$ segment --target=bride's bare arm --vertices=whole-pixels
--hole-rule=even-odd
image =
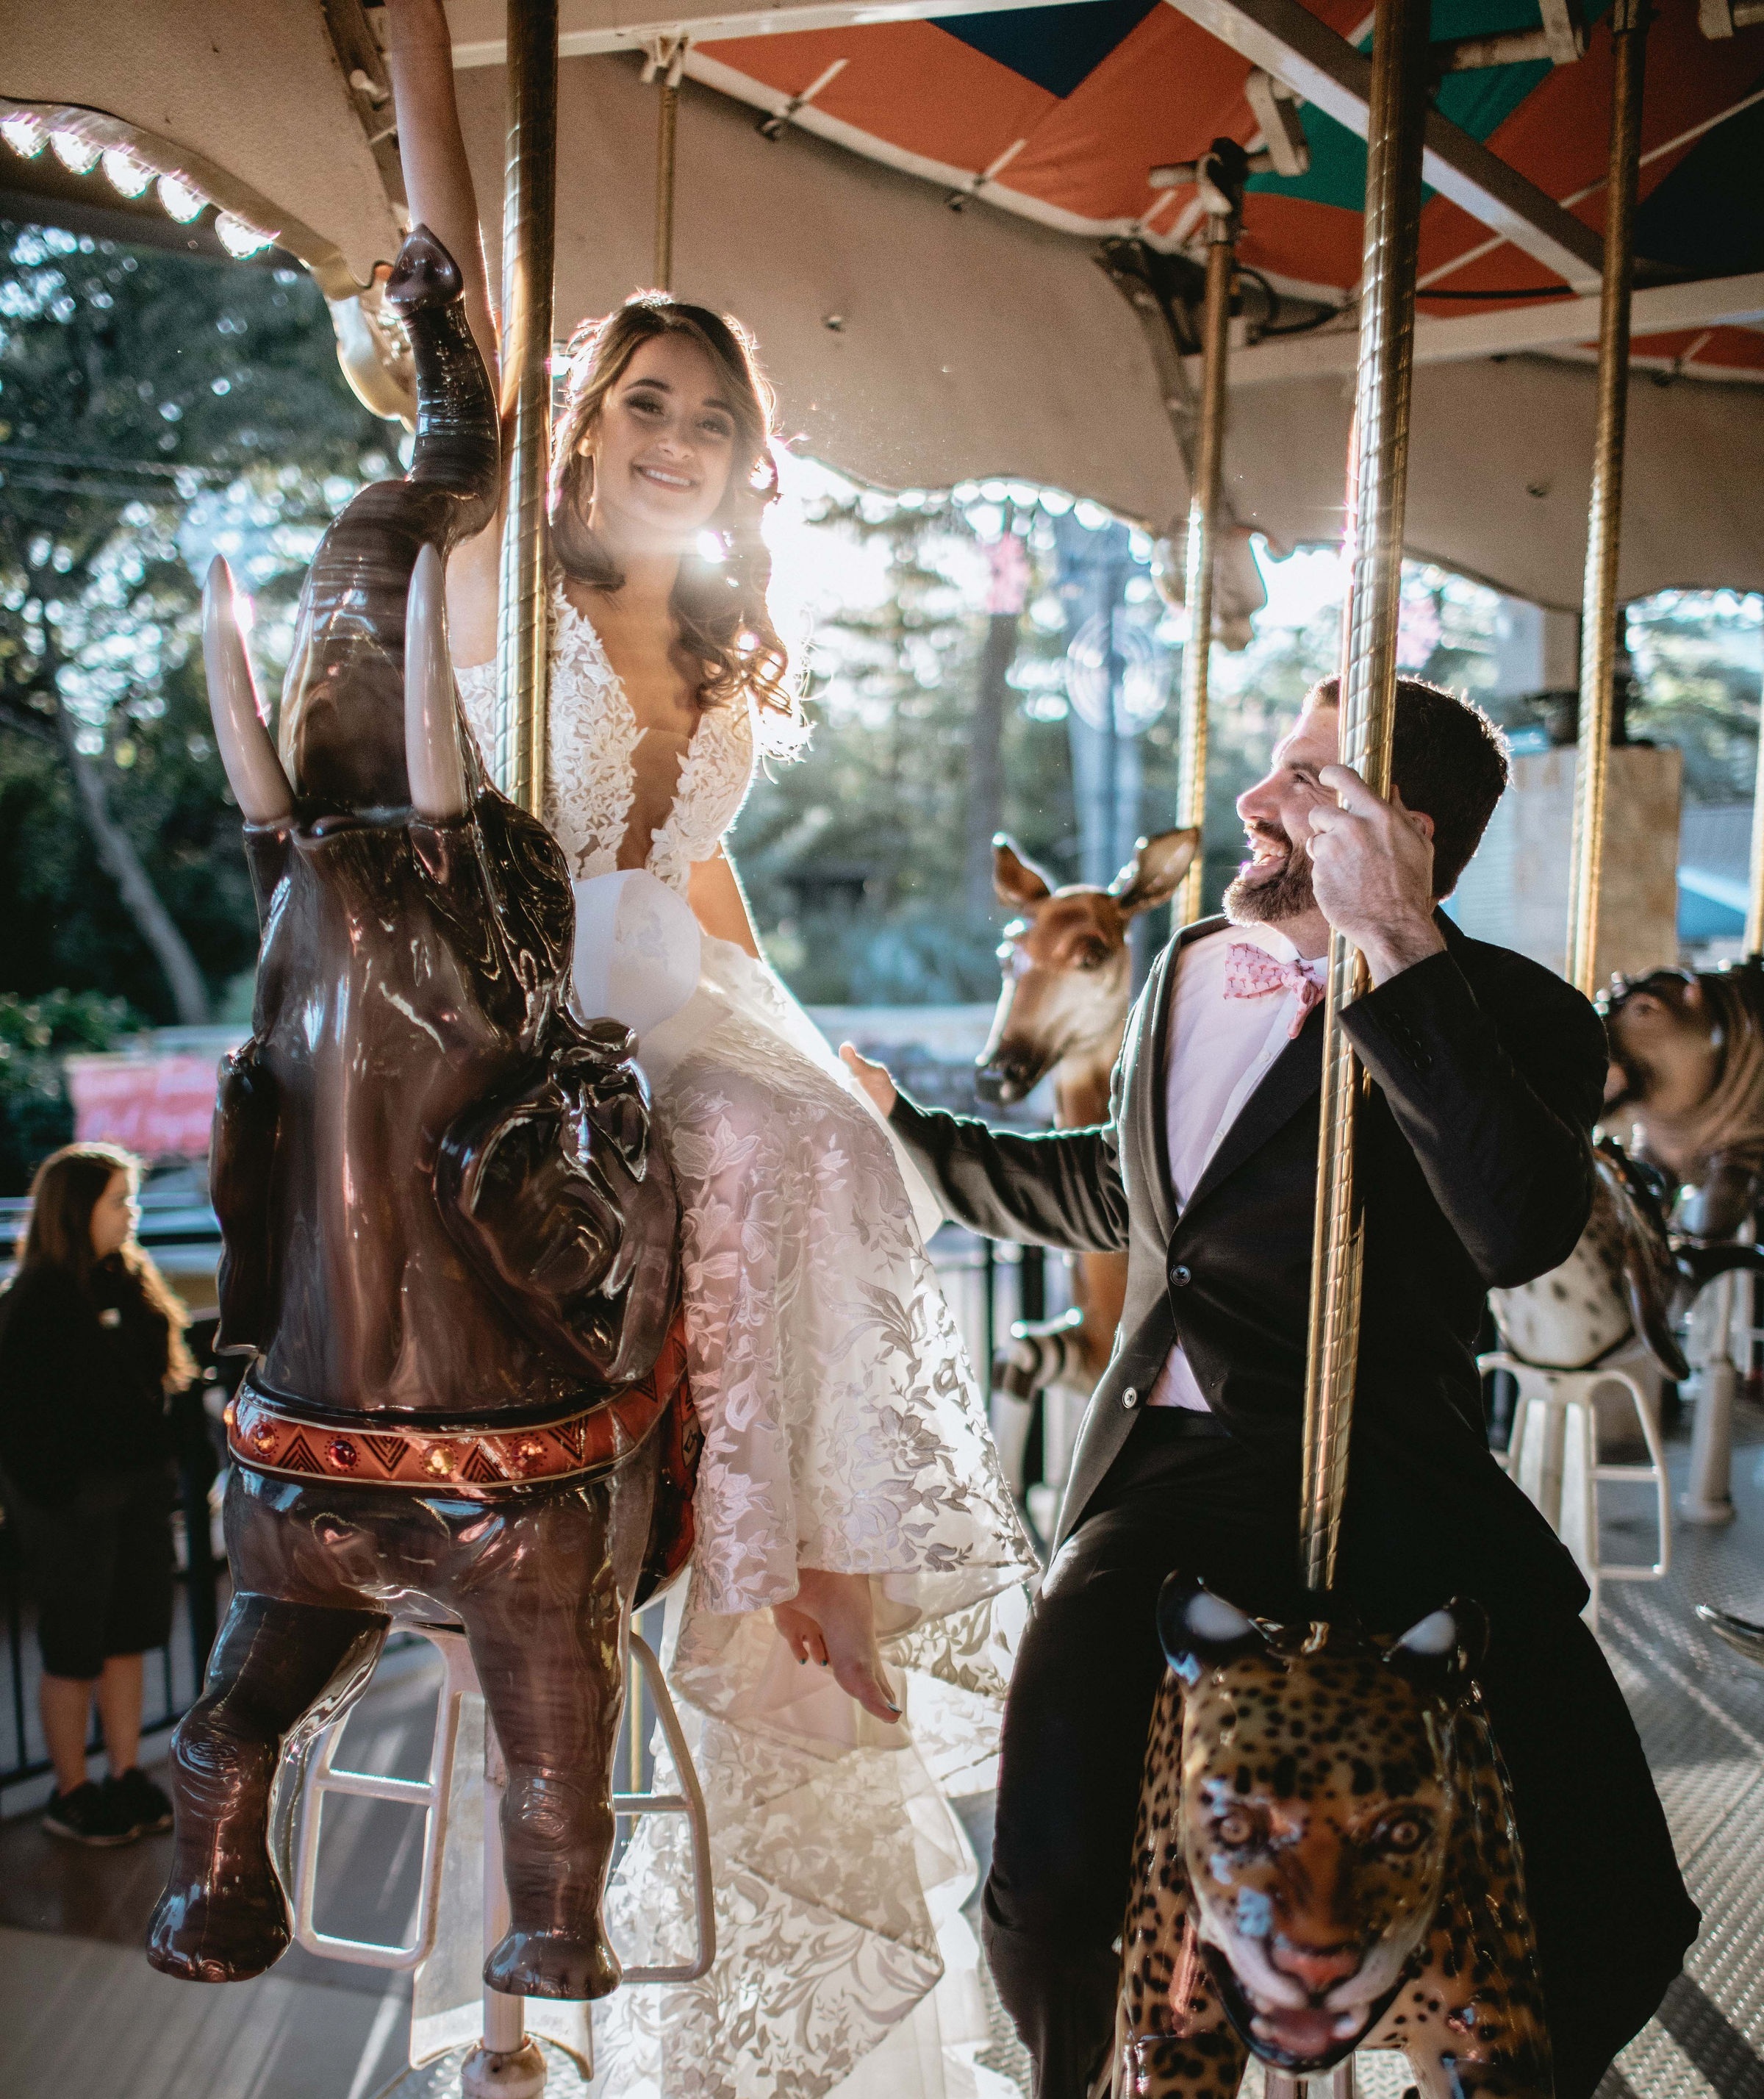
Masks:
[[[702,930],[713,937],[730,941],[758,960],[761,952],[747,904],[734,869],[721,847],[710,859],[693,865],[688,875],[688,901]]]
[[[498,348],[475,193],[459,121],[450,35],[441,0],[386,0],[390,34],[388,54],[400,150],[413,224],[425,225],[451,253],[464,275],[466,317],[495,385],[498,376]],[[499,522],[455,550],[448,565],[448,609],[454,658],[462,667],[486,661],[495,653]]]

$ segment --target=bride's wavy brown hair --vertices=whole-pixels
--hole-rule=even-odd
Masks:
[[[763,708],[798,722],[800,709],[788,680],[789,653],[773,623],[767,600],[772,561],[759,527],[765,510],[779,491],[771,449],[776,403],[747,330],[732,319],[652,291],[635,295],[611,315],[580,324],[567,345],[571,374],[555,432],[548,509],[552,551],[567,574],[594,588],[616,591],[624,580],[611,552],[588,525],[593,461],[579,449],[597,420],[604,401],[644,342],[671,334],[693,341],[710,357],[736,422],[735,454],[727,491],[709,528],[720,540],[724,558],[715,563],[692,551],[683,557],[671,600],[682,645],[707,667],[699,698],[709,706],[750,696]]]

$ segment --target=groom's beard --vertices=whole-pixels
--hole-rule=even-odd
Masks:
[[[1265,870],[1269,864],[1258,865],[1235,877],[1223,895],[1222,910],[1230,922],[1241,926],[1263,923],[1276,925],[1308,913],[1315,904],[1309,851],[1285,840],[1287,857],[1270,872]],[[1260,834],[1268,839],[1278,835],[1270,829]]]

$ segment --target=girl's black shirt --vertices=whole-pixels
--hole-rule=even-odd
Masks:
[[[89,1298],[69,1271],[44,1263],[21,1271],[7,1293],[0,1322],[0,1461],[14,1487],[29,1502],[44,1507],[67,1505],[87,1478],[126,1472],[165,1462],[171,1450],[163,1382],[169,1361],[169,1323],[116,1255],[93,1265]]]

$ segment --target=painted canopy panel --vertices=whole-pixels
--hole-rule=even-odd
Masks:
[[[1159,528],[1185,510],[1188,484],[1140,319],[1095,263],[1096,234],[1151,222],[1153,240],[1168,243],[1184,207],[1146,184],[1154,162],[1194,153],[1220,130],[1250,137],[1244,62],[1160,1],[1089,0],[1090,4],[709,43],[691,53],[680,129],[677,288],[750,319],[781,389],[786,430],[836,466],[896,487],[1011,475],[1065,487]],[[84,105],[158,131],[224,167],[336,243],[359,276],[395,245],[394,220],[326,31],[323,0],[0,1],[0,95]],[[1410,506],[1411,548],[1549,605],[1578,602],[1593,416],[1591,366],[1573,351],[1428,366],[1417,376]],[[1637,354],[1743,384],[1643,385],[1634,390],[1621,587],[1631,595],[1669,585],[1764,588],[1764,333],[1729,325],[1642,337]],[[1764,83],[1764,29],[1705,46],[1690,0],[1665,0],[1650,63],[1646,248],[1705,274],[1764,268],[1764,103],[1693,139],[1683,136]],[[559,233],[559,320],[609,308],[651,276],[656,103],[630,51],[563,62]],[[1225,475],[1238,521],[1284,545],[1338,531],[1348,389],[1343,376],[1249,380],[1233,396]],[[1247,261],[1293,283],[1342,289],[1358,271],[1361,144],[1313,109],[1304,112],[1318,152],[1307,183],[1262,186],[1250,200]],[[1599,178],[1608,75],[1598,39],[1586,61],[1548,76],[1523,68],[1456,112],[1560,198]],[[1488,236],[1457,208],[1436,197],[1425,224],[1427,267],[1461,263],[1443,285],[1486,290],[1542,281],[1543,272],[1508,247],[1461,264]],[[460,80],[479,189],[493,222],[502,179],[504,72],[483,39]],[[844,58],[815,104],[826,136],[794,126],[775,145],[756,136],[755,116],[818,81]],[[944,209],[948,188],[993,165],[1022,139],[990,191],[962,213]],[[500,0],[450,0],[456,24],[500,21]],[[1368,0],[1329,0],[1335,28],[1359,33]],[[1514,17],[1467,11],[1451,28],[1498,29]],[[1449,7],[1529,8],[1535,0],[1437,0]],[[1597,189],[1577,209],[1598,222]],[[1480,310],[1440,301],[1441,317]]]
[[[1169,6],[1134,0],[1084,0],[1084,4],[705,43],[701,55],[762,100],[799,95],[839,64],[812,106],[840,143],[952,183],[989,174],[983,194],[993,203],[1077,232],[1137,232],[1166,244],[1190,231],[1189,192],[1152,191],[1146,178],[1155,165],[1194,158],[1217,134],[1250,144],[1259,134],[1243,91],[1247,63]],[[1739,274],[1764,249],[1764,184],[1757,178],[1764,106],[1747,100],[1764,89],[1764,28],[1716,42],[1702,37],[1693,0],[1665,0],[1651,35],[1641,187],[1644,200],[1661,192],[1661,208],[1642,212],[1642,252],[1651,260],[1700,275]],[[1441,112],[1595,228],[1602,227],[1611,80],[1610,39],[1595,29],[1586,57],[1571,66],[1526,63],[1447,77],[1437,95]],[[1347,292],[1357,276],[1366,155],[1361,141],[1314,106],[1302,112],[1313,165],[1303,178],[1252,178],[1241,252],[1245,262],[1288,285]],[[1423,282],[1442,293],[1537,290],[1556,282],[1541,264],[1501,242],[1452,201],[1433,196],[1423,218]],[[1537,26],[1535,0],[1436,0],[1434,35],[1454,37]],[[1719,330],[1696,345],[1691,362],[1700,369],[1750,372],[1755,363]],[[1306,0],[1311,11],[1344,36],[1364,35],[1364,0]],[[1480,301],[1440,297],[1432,310],[1477,311]]]
[[[396,251],[398,230],[336,56],[319,0],[274,0],[271,5],[230,0],[0,0],[0,95],[21,102],[74,104],[117,117],[210,161],[333,241],[359,281],[365,281],[375,260]]]

